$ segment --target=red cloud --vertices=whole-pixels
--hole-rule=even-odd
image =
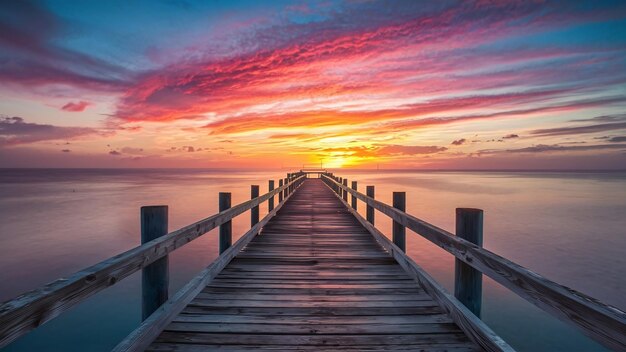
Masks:
[[[91,103],[84,101],[80,101],[75,103],[73,102],[69,102],[62,107],[61,109],[65,111],[74,112],[81,112],[85,110],[88,106],[92,105]]]
[[[361,12],[351,25],[336,26],[329,22],[277,25],[255,34],[261,39],[272,38],[270,44],[258,50],[216,60],[178,62],[174,65],[143,76],[135,86],[127,91],[118,108],[116,116],[127,121],[166,121],[180,119],[201,118],[204,113],[233,114],[255,105],[294,100],[319,99],[353,100],[355,96],[377,96],[381,102],[390,96],[396,97],[441,94],[442,87],[446,87],[445,93],[520,84],[519,74],[508,72],[487,77],[465,76],[449,76],[474,62],[480,64],[515,62],[522,60],[569,55],[567,51],[545,50],[533,53],[521,48],[525,55],[496,55],[490,52],[471,51],[475,46],[510,34],[523,22],[526,30],[536,30],[548,25],[552,16],[561,16],[559,11],[543,10],[535,4],[520,4],[513,6],[479,4],[445,8],[436,12],[410,11],[387,16],[377,11]],[[410,78],[417,75],[432,76],[419,79]],[[526,17],[527,21],[515,22]]]

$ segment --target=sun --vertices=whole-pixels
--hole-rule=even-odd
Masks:
[[[360,158],[354,156],[343,154],[336,154],[334,155],[329,155],[323,159],[323,167],[333,169],[342,168],[352,166],[358,164]]]

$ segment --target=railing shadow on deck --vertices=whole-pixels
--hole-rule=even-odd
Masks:
[[[276,213],[306,178],[306,174],[301,172],[287,174],[286,178],[279,180],[279,187],[274,189],[274,180],[269,181],[269,192],[258,196],[258,186],[251,186],[251,200],[230,207],[230,193],[220,193],[220,212],[197,222],[171,232],[167,233],[167,206],[141,207],[142,245],[131,249],[71,275],[21,295],[0,305],[0,348],[49,321],[95,294],[113,285],[143,268],[142,286],[143,296],[142,306],[143,326],[151,319],[152,327],[161,326],[154,321],[165,321],[166,315],[170,313],[173,304],[177,304],[193,297],[202,284],[217,274],[261,229]],[[220,228],[220,256],[210,265],[180,290],[173,298],[168,300],[167,283],[168,279],[167,264],[167,254],[218,227]],[[251,229],[232,246],[232,219],[249,210],[251,211]],[[268,200],[268,214],[259,221],[259,205]],[[126,339],[126,344],[137,343],[136,339]],[[278,194],[279,202],[274,207],[274,198]]]
[[[615,307],[603,303],[580,292],[554,282],[528,269],[494,253],[482,248],[482,209],[457,209],[456,235],[435,226],[405,212],[404,203],[404,192],[394,192],[392,206],[376,200],[374,186],[367,186],[366,195],[357,191],[357,182],[353,181],[350,188],[346,178],[338,177],[331,173],[321,174],[322,179],[352,211],[372,233],[378,232],[374,224],[375,209],[393,220],[393,248],[388,248],[393,255],[393,251],[405,251],[405,227],[409,229],[455,256],[455,297],[477,316],[480,316],[480,308],[483,273],[519,296],[555,317],[577,328],[584,334],[612,350],[626,351],[626,313]],[[357,213],[357,199],[362,201],[367,205],[367,221]],[[348,204],[348,194],[352,196]],[[395,256],[399,260],[405,256]]]

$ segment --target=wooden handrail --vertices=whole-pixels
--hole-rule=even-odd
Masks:
[[[221,271],[261,230],[286,202],[281,202],[272,210],[259,222],[252,226],[251,229],[241,236],[237,242],[227,249],[206,268],[186,285],[178,291],[174,297],[166,302],[158,309],[146,320],[114,348],[112,352],[142,351],[146,349],[176,315],[205,287],[216,277]],[[292,196],[292,192],[285,200]]]
[[[352,207],[345,201],[339,195],[335,194],[339,201],[343,203],[349,211],[359,222],[376,240],[398,263],[406,272],[409,276],[418,281],[423,289],[436,300],[458,326],[468,337],[485,351],[492,352],[513,352],[516,351],[487,326],[480,318],[476,316],[461,302],[449,293],[433,278],[407,255],[404,250],[391,241],[370,222],[361,216],[356,209]]]
[[[337,189],[349,193],[365,203],[447,251],[457,258],[483,273],[548,313],[578,328],[586,335],[609,348],[617,350],[626,350],[626,313],[615,307],[603,303],[591,297],[572,289],[554,282],[526,268],[444,230],[356,191],[337,181],[330,176],[325,174],[321,178],[333,189]]]
[[[305,179],[305,175],[300,174],[297,178],[293,178],[290,182],[258,197],[239,204],[229,209],[169,233],[168,234],[122,253],[75,273],[67,278],[63,278],[21,295],[0,305],[0,347],[4,347],[10,342],[47,322],[94,294],[113,285],[119,281],[226,222],[262,203]]]

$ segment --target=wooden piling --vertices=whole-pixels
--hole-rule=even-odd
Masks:
[[[274,196],[271,196],[268,200],[268,212],[271,212],[274,208]],[[274,180],[269,180],[268,185],[268,190],[270,193],[273,189],[274,190],[275,185],[274,184]]]
[[[288,187],[285,187],[285,188],[283,192],[283,198],[285,198],[286,199],[288,195]],[[288,178],[284,178],[283,181],[284,185],[288,185]]]
[[[343,200],[347,202],[348,200],[348,196],[347,198],[348,193],[347,190],[343,189],[343,197],[342,195]],[[343,186],[347,188],[347,183],[348,181],[345,177],[343,180]]]
[[[482,291],[482,273],[455,257],[455,297],[479,318],[481,315]],[[482,247],[483,243],[483,212],[481,209],[461,208],[456,208],[456,236]]]
[[[392,233],[393,243],[397,245],[403,252],[406,252],[406,228],[400,223],[394,220],[393,222]],[[393,207],[403,212],[407,211],[406,210],[406,192],[393,192]]]
[[[366,208],[366,217],[367,221],[373,225],[375,224],[375,210],[372,206],[368,204]],[[375,199],[375,188],[372,184],[371,186],[366,186],[366,195],[371,198]]]
[[[251,227],[255,225],[259,222],[260,218],[259,210],[259,206],[258,205],[256,206],[251,208],[251,213],[250,211],[251,217]],[[251,185],[251,199],[255,199],[255,198],[259,197],[259,185]]]
[[[232,220],[230,220],[220,225],[219,230],[219,254],[221,254],[232,245]],[[226,210],[231,207],[231,193],[227,192],[219,192],[219,211],[221,212]]]
[[[342,194],[342,190],[340,186],[337,186],[337,193],[341,198]],[[338,182],[339,184],[343,184],[342,180],[344,179],[342,177],[338,177]]]
[[[342,194],[342,190],[340,186],[338,185],[337,184],[336,190],[338,195],[341,196]],[[340,183],[338,184],[342,184],[343,177],[342,179],[342,177],[338,177],[338,180],[336,180]]]
[[[166,255],[142,269],[142,321],[146,319],[164,303],[168,300],[169,273],[168,270],[168,256]],[[168,228],[168,206],[145,206],[140,208],[141,226],[141,243],[144,244],[167,234]]]
[[[357,210],[357,199],[355,195],[351,195],[351,205],[354,210]],[[351,183],[351,187],[353,190],[357,191],[357,181],[352,181]]]
[[[279,192],[278,193],[278,201],[280,204],[283,200],[283,192],[281,191]],[[284,183],[283,179],[279,179],[279,187],[280,189],[283,185],[283,181]]]

